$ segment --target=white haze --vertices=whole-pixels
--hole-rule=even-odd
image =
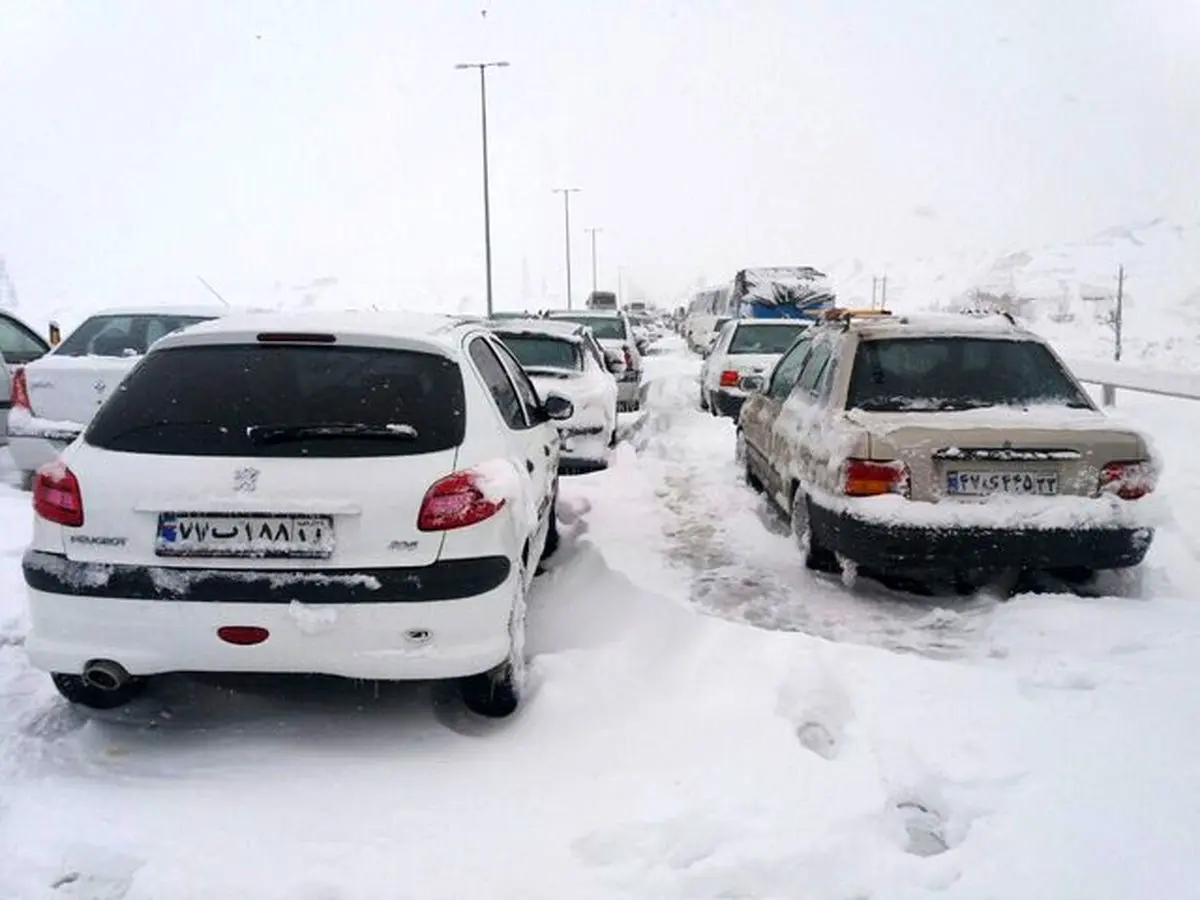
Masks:
[[[601,286],[625,284],[662,301],[742,265],[861,260],[869,268],[896,257],[1026,247],[1080,238],[1110,225],[1200,214],[1200,12],[1193,0],[925,0],[643,2],[565,3],[555,0],[476,2],[136,2],[0,0],[0,250],[29,316],[131,301],[205,300],[200,274],[235,301],[302,299],[313,280],[335,276],[339,300],[364,304],[482,308],[483,285],[478,78],[453,68],[455,62],[504,58],[513,64],[489,77],[497,305],[561,301],[563,278],[562,184],[580,187],[573,203],[576,295],[592,286],[584,227],[599,225]]]

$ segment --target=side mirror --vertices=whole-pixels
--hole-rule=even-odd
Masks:
[[[57,347],[61,342],[62,338],[61,327],[56,321],[49,322],[48,340],[51,347]]]
[[[606,350],[605,355],[606,365],[609,372],[614,375],[622,375],[626,370],[626,365],[623,355],[614,350]]]
[[[741,378],[738,384],[741,389],[747,393],[760,392],[765,388],[765,379],[759,375],[748,375]]]
[[[575,411],[573,403],[568,399],[558,394],[549,393],[543,404],[543,408],[548,419],[554,421],[562,421],[571,418]]]

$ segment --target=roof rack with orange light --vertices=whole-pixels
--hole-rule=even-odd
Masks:
[[[859,308],[831,308],[821,312],[821,321],[848,323],[853,319],[880,317],[888,317],[892,316],[892,311],[885,309]]]

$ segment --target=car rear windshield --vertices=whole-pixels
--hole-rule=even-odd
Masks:
[[[549,368],[578,371],[582,371],[582,357],[579,345],[573,342],[552,337],[524,334],[507,334],[501,333],[499,337],[525,369]]]
[[[1047,347],[1036,341],[955,337],[866,340],[858,346],[852,370],[846,408],[888,412],[961,410],[998,406],[1056,405],[1091,409],[1092,405]]]
[[[738,327],[730,343],[728,354],[781,354],[787,350],[807,326],[801,325],[757,325],[743,324]]]
[[[581,315],[577,317],[563,316],[554,316],[554,320],[576,322],[590,327],[598,340],[622,340],[627,337],[624,318],[616,316],[587,316]]]
[[[208,316],[165,314],[107,315],[90,317],[66,337],[56,350],[54,355],[75,357],[90,356],[113,357],[139,356],[145,354],[152,343],[167,334],[212,318]]]
[[[437,355],[411,351],[355,347],[239,344],[179,347],[147,354],[93,418],[84,438],[91,445],[113,451],[171,455],[275,457],[361,457],[413,455],[443,451],[460,445],[466,428],[463,380],[457,363]]]

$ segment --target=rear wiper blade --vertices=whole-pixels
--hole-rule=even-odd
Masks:
[[[368,425],[361,423],[348,423],[331,422],[288,425],[261,425],[251,426],[246,429],[247,437],[256,444],[273,444],[311,439],[370,438],[401,440],[414,440],[418,438],[418,430],[407,424]]]

